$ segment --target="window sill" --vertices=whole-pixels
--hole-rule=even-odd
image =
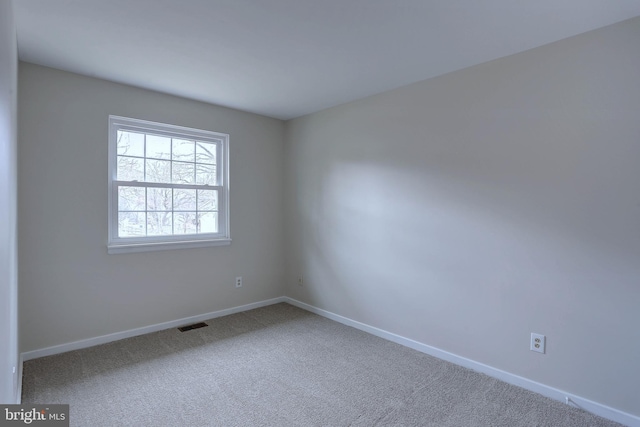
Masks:
[[[185,249],[207,247],[222,246],[231,244],[231,238],[223,238],[225,239],[207,240],[179,241],[173,242],[160,242],[146,243],[124,244],[114,244],[108,245],[108,254],[116,254],[129,253],[146,252],[179,249]]]

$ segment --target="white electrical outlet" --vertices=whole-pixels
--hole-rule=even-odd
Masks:
[[[298,286],[303,286],[304,284],[304,279],[302,275],[300,275],[297,280]]]
[[[546,338],[544,335],[535,333],[531,333],[530,350],[536,352],[538,352],[544,354],[545,352],[546,342]]]
[[[243,280],[241,276],[235,278],[235,287],[238,288],[242,287],[243,285]]]

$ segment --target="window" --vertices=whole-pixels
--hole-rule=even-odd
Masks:
[[[229,224],[228,143],[229,136],[225,134],[115,116],[109,116],[109,234],[108,253],[117,253],[221,245],[230,243]]]

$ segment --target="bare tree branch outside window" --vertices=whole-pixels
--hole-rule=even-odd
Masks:
[[[174,188],[127,186],[120,186],[118,190],[118,233],[120,237],[137,236],[150,236],[182,234],[214,233],[218,231],[218,191],[214,189]],[[218,186],[216,156],[217,148],[215,143],[119,130],[117,134],[117,181],[213,186]]]

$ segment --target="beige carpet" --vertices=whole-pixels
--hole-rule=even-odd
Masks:
[[[72,426],[426,426],[580,426],[620,426],[615,423],[569,406],[309,313],[287,304],[280,304],[208,321],[209,326],[182,333],[174,329],[26,362],[24,366],[23,403],[69,403]]]

